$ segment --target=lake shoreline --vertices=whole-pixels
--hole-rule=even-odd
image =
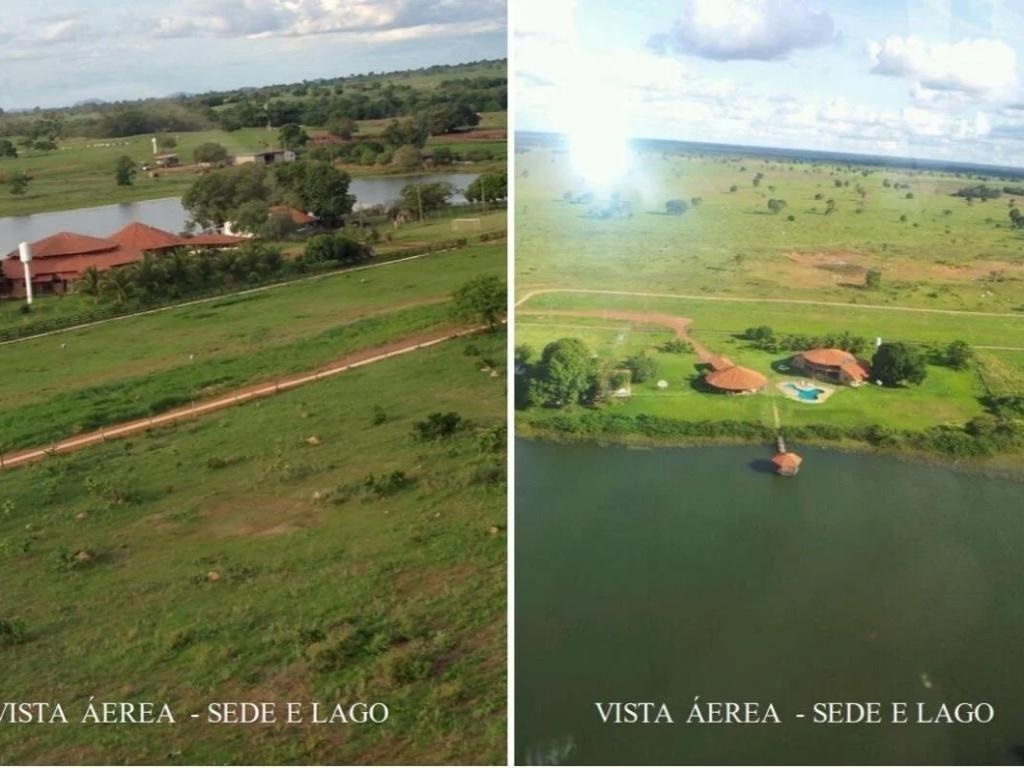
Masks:
[[[802,445],[812,448],[842,453],[889,457],[912,464],[950,470],[957,473],[1024,483],[1024,454],[996,454],[980,459],[954,458],[934,453],[922,451],[893,450],[858,441],[800,440],[790,442],[789,449],[796,450]],[[517,419],[515,425],[515,438],[520,439],[566,445],[579,444],[653,449],[662,448],[690,448],[728,446],[764,446],[767,460],[774,451],[774,445],[740,437],[677,437],[660,439],[638,434],[597,436],[591,435],[573,435],[554,429],[523,422]]]

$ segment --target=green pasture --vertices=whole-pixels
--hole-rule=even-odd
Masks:
[[[517,156],[517,287],[521,294],[541,285],[649,290],[708,295],[815,298],[825,300],[1001,311],[1024,311],[1024,233],[1009,226],[1010,203],[1024,205],[1011,195],[972,204],[950,193],[981,180],[949,174],[778,160],[745,156],[636,154],[632,170],[613,190],[632,205],[633,217],[601,219],[589,214],[603,197],[588,205],[563,201],[564,192],[579,195],[592,190],[571,165],[568,153],[531,148]],[[665,200],[703,198],[680,217],[665,214]],[[870,290],[863,286],[866,269],[882,270],[881,288]],[[788,205],[777,215],[768,211],[768,199],[784,199]],[[1020,183],[988,178],[990,186]],[[835,212],[826,215],[827,200],[835,200]],[[752,184],[756,173],[764,174],[758,188]],[[893,186],[906,183],[910,190]]]
[[[752,326],[766,325],[782,333],[816,334],[847,331],[873,339],[880,337],[886,341],[945,343],[961,339],[973,345],[1024,347],[1024,315],[976,315],[957,313],[909,311],[888,307],[827,306],[794,302],[738,301],[723,297],[665,298],[659,297],[554,292],[535,295],[520,306],[525,310],[564,309],[598,309],[661,312],[693,319],[692,329],[696,334],[739,333]]]
[[[505,244],[496,242],[368,270],[336,274],[268,290],[131,317],[1,346],[0,359],[5,374],[0,381],[0,443],[8,449],[53,440],[98,426],[153,413],[252,382],[319,366],[358,349],[372,346],[449,321],[448,298],[457,287],[479,275],[505,275]]]
[[[477,445],[480,430],[504,423],[504,380],[480,371],[479,356],[502,359],[503,335],[447,343],[196,421],[0,474],[0,568],[4,572],[0,619],[23,628],[16,638],[0,634],[5,701],[60,701],[72,722],[68,725],[6,725],[0,729],[0,764],[297,764],[338,763],[443,764],[502,762],[505,748],[505,565],[503,455],[485,452]],[[384,726],[216,726],[189,718],[214,701],[297,702],[385,702],[391,714]],[[168,702],[177,725],[97,726],[77,723],[90,696],[99,701]],[[413,424],[435,411],[458,411],[471,424],[446,442],[426,443],[412,439]],[[404,472],[405,484],[375,492],[363,481]]]

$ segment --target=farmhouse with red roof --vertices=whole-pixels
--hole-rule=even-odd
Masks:
[[[870,368],[868,363],[843,350],[832,348],[815,348],[796,354],[792,360],[793,366],[804,371],[809,376],[845,384],[857,385],[870,378]]]
[[[30,267],[34,294],[67,293],[87,269],[92,266],[101,272],[141,261],[146,253],[157,255],[179,248],[229,248],[245,242],[246,238],[217,234],[203,234],[185,238],[135,221],[106,238],[100,238],[68,232],[61,232],[30,244],[33,258]],[[0,258],[0,297],[24,298],[25,291],[23,266],[16,249]]]

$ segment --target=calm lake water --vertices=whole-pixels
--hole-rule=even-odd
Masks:
[[[61,231],[69,231],[100,237],[108,235],[133,221],[137,221],[172,232],[183,230],[189,215],[181,206],[179,197],[153,200],[23,216],[0,218],[0,255],[15,249],[21,241],[33,242]],[[349,191],[357,197],[357,208],[387,203],[398,198],[402,187],[410,183],[448,182],[460,190],[465,189],[478,175],[470,173],[452,173],[414,176],[395,176],[353,179]],[[461,203],[466,201],[460,193],[452,197],[452,202]]]
[[[805,460],[799,477],[785,480],[765,471],[769,446],[642,450],[518,441],[516,459],[516,738],[519,763],[796,763],[1019,764],[1024,752],[1024,485],[878,457],[799,449]],[[989,725],[813,725],[813,703],[830,701],[924,702],[930,712],[942,702],[991,702],[997,715]],[[782,725],[686,725],[695,695],[703,701],[774,703]],[[668,702],[676,725],[602,725],[595,701]]]

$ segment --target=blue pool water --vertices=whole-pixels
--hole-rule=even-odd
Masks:
[[[821,395],[826,391],[819,388],[804,388],[792,383],[788,383],[784,385],[794,392],[800,400],[809,401],[817,401]]]

